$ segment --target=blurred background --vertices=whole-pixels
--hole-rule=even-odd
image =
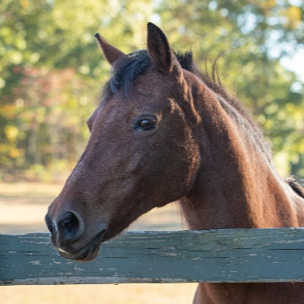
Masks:
[[[146,47],[146,23],[151,20],[165,31],[174,49],[178,51],[192,50],[198,68],[204,69],[206,60],[211,64],[220,54],[219,71],[223,84],[249,108],[272,144],[275,161],[281,176],[292,174],[303,180],[304,176],[304,0],[199,0],[113,0],[109,1],[101,0],[1,0],[0,5],[0,233],[23,233],[39,231],[46,231],[43,219],[47,207],[59,192],[66,178],[81,154],[89,137],[86,121],[97,105],[102,87],[109,77],[110,67],[103,57],[95,41],[94,35],[97,31],[112,44],[126,53]],[[0,304],[21,303],[80,303],[89,301],[93,303],[191,303],[195,285],[176,285],[95,286],[45,287],[0,287]],[[174,204],[144,216],[130,229],[145,230],[185,229],[177,208]]]
[[[45,182],[62,182],[79,157],[89,136],[86,121],[99,101],[99,94],[103,85],[109,76],[109,65],[104,59],[95,41],[94,34],[98,31],[110,42],[127,53],[145,47],[147,21],[155,22],[166,32],[174,49],[182,51],[192,50],[197,66],[203,68],[206,56],[211,63],[221,54],[219,69],[222,80],[228,89],[250,108],[272,143],[275,159],[282,175],[292,174],[304,178],[304,41],[303,0],[226,1],[156,0],[110,0],[73,0],[2,0],[0,7],[0,180],[6,182],[21,180]]]

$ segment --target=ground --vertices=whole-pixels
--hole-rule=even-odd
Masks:
[[[109,303],[114,304],[143,304],[172,303],[177,304],[191,303],[196,288],[196,284],[127,284],[123,285],[82,285],[60,286],[20,286],[0,287],[0,304],[64,304],[68,303],[79,304],[89,303],[92,304],[105,304]],[[8,184],[0,183],[0,234],[22,234],[32,232],[48,232],[44,223],[44,217],[48,206],[60,191],[63,185],[43,184],[34,184],[22,183]],[[142,217],[131,226],[129,230],[178,230],[185,229],[176,202],[163,208],[154,210]]]

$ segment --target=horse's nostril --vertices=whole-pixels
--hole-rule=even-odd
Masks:
[[[61,216],[58,222],[58,229],[64,240],[68,240],[70,241],[75,240],[81,236],[83,229],[83,222],[81,218],[79,216],[72,212],[67,212]]]
[[[70,212],[69,212],[65,214],[64,215],[59,222],[59,225],[64,229],[68,231],[72,230],[74,227],[75,229],[77,225],[78,227],[78,220],[74,214]]]

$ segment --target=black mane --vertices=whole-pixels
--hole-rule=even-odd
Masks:
[[[104,97],[108,97],[117,93],[120,89],[126,97],[131,93],[135,81],[139,76],[144,74],[152,67],[152,63],[147,51],[148,50],[138,50],[127,55],[116,63],[116,67],[113,71],[112,76],[106,85],[104,91]],[[175,55],[182,68],[191,72],[197,76],[212,90],[231,103],[235,106],[238,105],[234,97],[230,96],[222,85],[217,72],[217,59],[212,68],[212,76],[211,78],[206,68],[205,72],[201,72],[194,66],[192,52],[181,53],[176,51]]]
[[[139,76],[144,74],[152,67],[152,63],[147,51],[148,50],[140,50],[129,54],[124,57],[117,62],[114,70],[112,76],[106,85],[103,94],[106,99],[110,96],[117,93],[120,89],[124,95],[127,96],[131,93],[132,88],[135,81]]]

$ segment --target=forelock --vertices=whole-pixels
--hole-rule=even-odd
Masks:
[[[103,95],[106,98],[112,95],[115,95],[119,91],[125,96],[129,96],[132,90],[135,80],[141,75],[145,74],[152,65],[152,63],[147,51],[148,50],[141,50],[129,54],[120,59],[116,64],[111,77],[105,87]]]

